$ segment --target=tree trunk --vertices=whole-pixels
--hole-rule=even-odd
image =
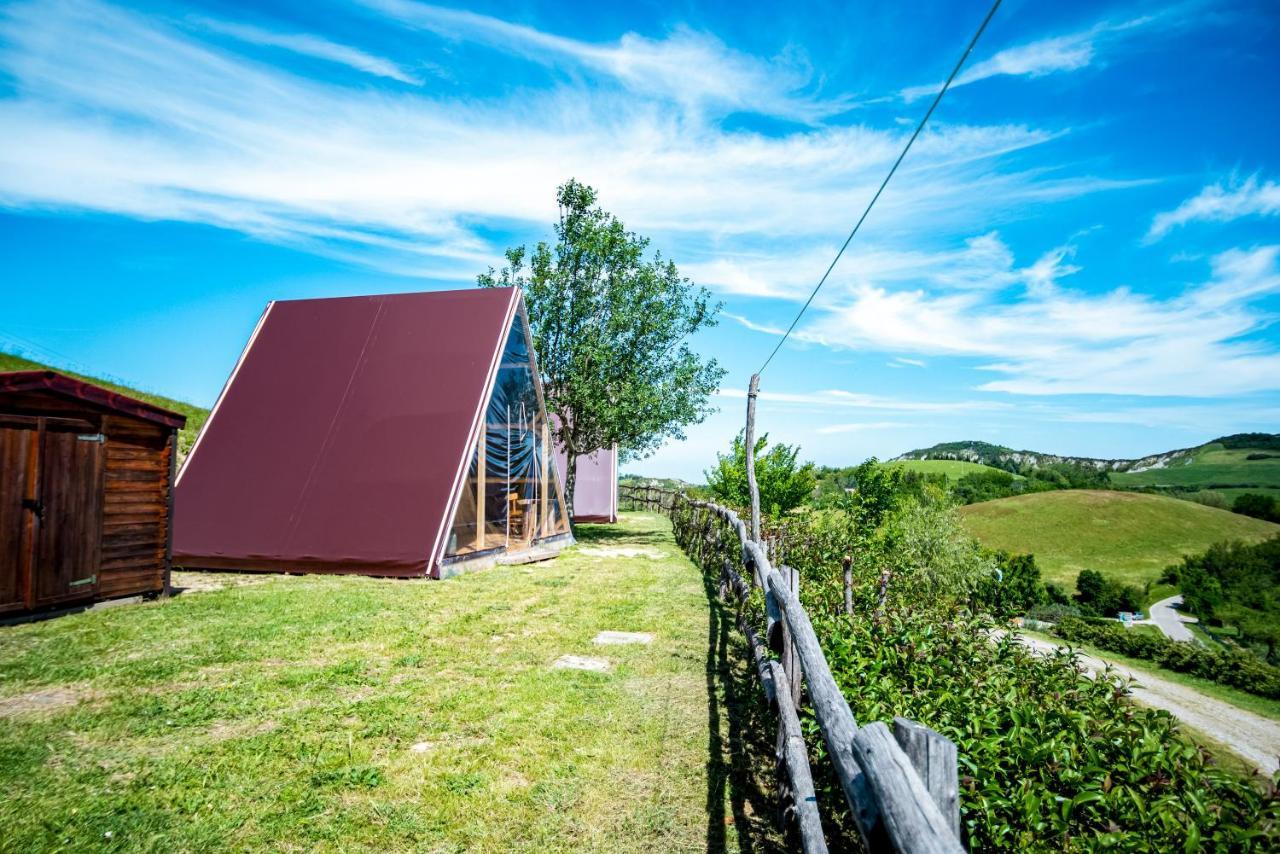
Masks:
[[[574,526],[573,502],[576,483],[576,463],[577,455],[570,451],[566,450],[567,462],[564,489],[565,511],[571,531]]]

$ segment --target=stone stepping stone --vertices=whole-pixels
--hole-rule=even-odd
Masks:
[[[649,633],[634,632],[602,631],[593,639],[593,643],[600,645],[650,644],[654,636]]]
[[[606,660],[574,655],[563,655],[552,664],[553,669],[571,669],[595,672],[607,672],[610,668],[610,663]]]

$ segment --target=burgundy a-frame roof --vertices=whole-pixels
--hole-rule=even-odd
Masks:
[[[478,434],[481,408],[487,400],[505,337],[519,306],[519,290],[507,288],[272,302],[268,306],[180,474],[175,495],[174,562],[183,566],[357,572],[397,577],[429,573],[440,554],[458,486]]]

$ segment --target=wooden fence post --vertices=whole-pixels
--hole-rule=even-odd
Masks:
[[[962,854],[963,848],[906,755],[896,742],[888,727],[880,722],[874,722],[858,729],[851,741],[852,754],[867,780],[868,788],[877,803],[884,830],[895,850],[939,854]]]
[[[933,800],[950,826],[955,837],[960,839],[960,816],[958,794],[958,760],[956,744],[929,728],[915,722],[899,717],[894,717],[894,737],[915,768]]]
[[[760,503],[758,487],[755,474],[754,458],[756,401],[758,394],[759,374],[753,374],[750,380],[749,386],[745,432],[745,449],[746,469],[751,501],[750,535],[753,542],[760,542]]]

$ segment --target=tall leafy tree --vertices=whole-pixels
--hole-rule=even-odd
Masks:
[[[688,346],[692,334],[716,324],[720,305],[712,302],[708,291],[680,275],[676,265],[656,252],[649,258],[649,240],[625,229],[623,223],[597,205],[595,189],[571,179],[557,190],[559,212],[554,245],[541,241],[530,251],[524,246],[507,250],[508,266],[477,277],[481,287],[519,286],[524,292],[548,411],[559,417],[554,436],[570,458],[617,444],[626,459],[647,456],[669,437],[684,438],[684,427],[701,422],[713,410],[708,401],[724,374],[714,359],[703,359]],[[567,501],[572,509],[576,480],[575,466],[569,465],[565,485]]]

